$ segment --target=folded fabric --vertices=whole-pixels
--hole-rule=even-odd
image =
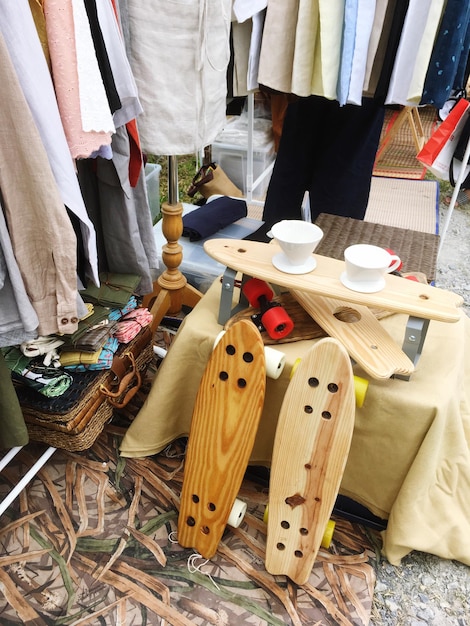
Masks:
[[[77,330],[73,333],[60,336],[64,343],[64,347],[68,347],[77,348],[81,338],[90,331],[110,324],[109,317],[110,309],[107,307],[95,305],[92,314],[79,321]]]
[[[12,373],[12,378],[31,387],[46,397],[57,397],[64,393],[70,386],[73,380],[71,375],[54,367],[48,367],[44,365],[36,359],[31,359],[27,357],[16,347],[2,348],[6,364]]]
[[[95,363],[81,362],[80,364],[67,366],[66,368],[68,371],[79,372],[104,370],[111,369],[114,356],[119,346],[119,341],[114,337],[110,337],[106,342],[102,349],[98,353],[98,357]]]
[[[137,299],[135,296],[131,296],[131,297],[123,308],[112,308],[109,313],[108,318],[113,321],[117,321],[119,320],[128,313],[136,309],[138,305]]]
[[[123,317],[122,320],[117,323],[117,327],[114,335],[120,343],[128,343],[139,333],[141,329],[150,324],[153,320],[153,316],[146,307],[139,308]]]
[[[75,366],[81,364],[94,364],[98,362],[101,352],[102,348],[101,348],[94,352],[89,352],[78,350],[68,350],[60,353],[60,365],[63,367]]]
[[[248,215],[246,200],[222,196],[213,200],[183,216],[183,237],[189,237],[190,241],[195,241],[209,237],[223,228]]]
[[[100,282],[100,286],[90,285],[84,290],[80,290],[80,294],[85,301],[101,304],[101,305],[120,308],[126,305],[131,295],[133,295],[141,280],[140,276],[133,274],[121,274],[108,272],[104,272],[99,274]]]

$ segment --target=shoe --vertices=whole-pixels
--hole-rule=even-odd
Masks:
[[[456,207],[464,207],[468,205],[470,206],[470,195],[467,194],[466,191],[461,189],[457,194],[457,198],[455,204]],[[445,205],[449,206],[451,202],[451,196],[447,196],[444,201]]]

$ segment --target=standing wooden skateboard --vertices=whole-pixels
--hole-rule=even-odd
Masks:
[[[269,491],[269,508],[266,556],[266,568],[272,575],[287,575],[298,584],[305,584],[309,577],[335,502],[346,463],[353,431],[355,412],[355,398],[352,368],[349,356],[341,344],[333,338],[326,338],[318,341],[303,358],[294,373],[285,395],[281,408],[274,443]]]
[[[215,553],[222,536],[245,473],[253,446],[264,402],[266,384],[264,346],[259,332],[251,321],[243,320],[233,326],[221,337],[210,358],[201,382],[194,406],[185,465],[178,528],[178,541],[182,546],[194,548],[205,558],[210,559]]]

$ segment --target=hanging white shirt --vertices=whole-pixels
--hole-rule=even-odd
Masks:
[[[410,0],[399,43],[391,76],[385,104],[393,104],[408,105],[408,93],[416,62],[418,52],[425,29],[432,0]]]
[[[421,99],[427,72],[435,40],[439,27],[442,15],[444,11],[446,0],[433,0],[429,12],[427,21],[418,52],[412,78],[408,90],[407,98],[410,103],[418,104]]]
[[[102,0],[96,3],[98,18],[110,64],[117,92],[121,101],[121,108],[114,112],[113,116],[114,126],[119,127],[138,117],[143,111],[138,95],[137,88],[128,59],[124,44],[111,0]]]
[[[252,18],[256,14],[262,11],[266,8],[268,4],[268,0],[233,0],[232,10],[238,22],[241,23],[245,22],[247,19]]]
[[[371,34],[369,41],[363,87],[364,91],[367,91],[369,87],[369,83],[373,65],[379,44],[383,26],[384,25],[386,12],[389,0],[376,0],[376,4]]]
[[[248,91],[254,91],[259,87],[258,78],[260,54],[265,16],[265,12],[262,11],[252,16],[252,27],[249,52],[247,79],[247,85]]]
[[[93,131],[114,133],[115,129],[95,51],[89,23],[83,0],[72,0],[73,18],[77,63],[81,120],[83,131],[88,132]]]

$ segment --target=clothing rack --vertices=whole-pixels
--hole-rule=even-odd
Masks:
[[[258,177],[254,182],[253,179],[253,160],[254,148],[253,144],[254,134],[254,91],[250,91],[247,96],[248,112],[248,124],[247,147],[247,165],[246,188],[246,200],[248,204],[263,206],[264,204],[264,200],[253,200],[253,192],[272,171],[274,166],[274,159]]]
[[[47,448],[9,493],[5,497],[0,503],[0,515],[2,515],[10,505],[34,477],[56,450],[56,448],[51,446]],[[0,460],[0,472],[10,463],[23,448],[25,446],[17,446],[10,449]]]

